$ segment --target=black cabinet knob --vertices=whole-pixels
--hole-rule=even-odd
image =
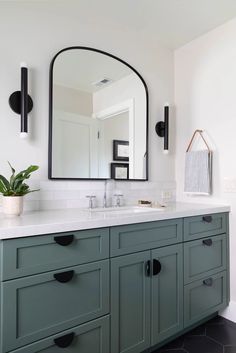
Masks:
[[[55,345],[61,348],[66,348],[70,346],[74,338],[75,334],[73,332],[71,333],[55,339],[54,340]]]
[[[213,279],[211,278],[207,278],[209,279],[203,280],[203,284],[207,286],[212,286],[213,282]]]
[[[212,216],[204,216],[203,215],[202,220],[207,223],[211,223],[212,221]]]
[[[60,273],[54,274],[54,277],[58,282],[63,283],[69,282],[73,277],[74,273],[74,271],[73,270],[69,271],[68,271]]]
[[[161,264],[158,260],[154,259],[153,260],[153,275],[156,275],[160,273],[161,272],[161,268],[162,268]]]
[[[58,244],[62,246],[66,246],[70,245],[73,241],[74,239],[74,235],[72,234],[68,235],[60,236],[55,236],[54,239],[54,241]]]
[[[205,239],[202,241],[203,245],[210,246],[211,246],[213,242],[212,243],[212,239]]]

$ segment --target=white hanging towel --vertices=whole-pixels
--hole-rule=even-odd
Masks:
[[[187,151],[185,161],[185,175],[184,192],[189,194],[206,195],[210,195],[212,190],[212,152],[208,150],[199,150],[197,151]]]

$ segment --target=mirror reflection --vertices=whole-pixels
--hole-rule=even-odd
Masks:
[[[77,179],[106,179],[110,178],[126,180],[146,180],[147,176],[147,92],[143,80],[133,69],[119,60],[107,54],[86,48],[71,48],[61,52],[55,58],[51,66],[51,105],[50,110],[51,128],[50,133],[51,137],[50,166],[50,178]]]

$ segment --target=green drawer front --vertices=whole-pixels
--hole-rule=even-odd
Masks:
[[[226,272],[224,271],[210,277],[206,277],[202,280],[197,281],[187,285],[186,284],[184,292],[185,296],[184,301],[185,305],[184,314],[185,318],[184,323],[186,328],[190,325],[227,306],[226,281],[227,281]]]
[[[110,353],[109,344],[109,316],[99,319],[93,321],[89,323],[81,325],[70,330],[65,331],[58,334],[29,345],[25,347],[12,351],[12,353],[57,353],[61,352],[72,353]],[[61,341],[63,338],[68,340],[69,346],[63,349],[57,345],[59,340]]]
[[[15,239],[5,240],[2,243],[2,268],[1,272],[2,280],[6,280],[44,272],[56,269],[104,259],[109,256],[109,229],[107,228],[64,233],[38,236]],[[69,245],[59,245],[56,241],[61,242],[64,240],[65,242],[73,240]]]
[[[4,323],[2,339],[4,352],[23,346],[56,333],[106,314],[109,312],[109,260],[105,260],[99,262],[68,268],[62,272],[62,270],[23,278],[5,282],[2,285],[2,319]],[[67,271],[74,271],[72,279],[70,276],[73,273]],[[58,278],[58,274],[63,277]],[[53,276],[56,275],[57,279]]]
[[[111,256],[116,256],[140,251],[163,246],[168,245],[174,244],[182,241],[182,219],[176,219],[172,220],[153,222],[113,227],[112,226],[110,239],[111,247]]]
[[[209,276],[213,274],[221,271],[226,270],[227,264],[227,239],[226,235],[219,235],[190,242],[184,243],[184,261],[185,265],[184,270],[184,277],[185,283],[189,283],[199,279],[207,275]]]
[[[219,213],[217,214],[210,214],[200,216],[190,217],[184,219],[184,240],[191,240],[222,234],[227,232],[227,214],[225,213]]]

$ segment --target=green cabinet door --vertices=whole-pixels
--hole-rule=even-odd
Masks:
[[[182,245],[175,245],[157,249],[151,251],[152,262],[153,266],[152,273],[152,291],[151,296],[152,300],[151,313],[151,345],[154,345],[173,335],[182,329],[183,329],[183,254]]]
[[[150,277],[146,271],[150,260],[150,251],[146,251],[144,252],[118,257],[111,260],[111,353],[136,353],[141,352],[150,346],[150,290],[151,282]]]

